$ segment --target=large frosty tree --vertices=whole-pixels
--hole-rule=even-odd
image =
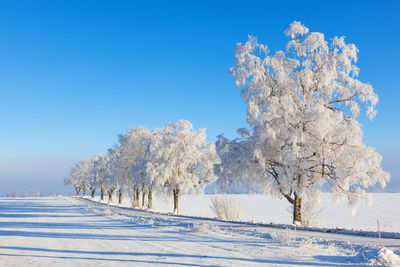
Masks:
[[[284,50],[271,55],[266,46],[258,43],[256,38],[250,37],[246,43],[237,45],[235,56],[235,66],[231,68],[231,72],[236,79],[236,86],[241,88],[241,95],[247,105],[247,120],[252,129],[251,135],[243,142],[237,142],[247,154],[247,161],[237,161],[243,168],[236,166],[238,172],[232,173],[232,177],[240,177],[244,171],[252,174],[252,180],[260,191],[283,196],[293,205],[293,223],[301,223],[301,207],[302,199],[306,198],[313,201],[318,200],[322,185],[329,184],[332,192],[338,197],[346,196],[351,207],[355,207],[358,201],[365,193],[365,189],[378,183],[384,186],[391,176],[381,169],[381,156],[372,148],[362,143],[362,132],[360,124],[357,119],[363,107],[371,120],[376,114],[374,108],[378,100],[371,85],[357,80],[359,70],[356,65],[358,48],[353,44],[346,44],[343,37],[335,37],[329,42],[325,40],[323,33],[311,32],[299,22],[293,22],[285,33],[291,39]],[[226,149],[227,156],[235,156],[237,149]],[[225,162],[235,162],[225,157]],[[248,168],[254,168],[250,173]]]

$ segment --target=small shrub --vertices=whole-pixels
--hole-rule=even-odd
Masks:
[[[211,202],[210,207],[212,211],[216,214],[219,219],[224,220],[234,221],[239,219],[241,211],[241,207],[240,203],[236,200],[230,197],[224,196],[216,196],[211,198]]]
[[[301,210],[301,215],[302,219],[301,226],[308,227],[316,227],[321,225],[322,221],[320,216],[323,208],[319,208],[319,206],[308,201],[303,203]],[[293,213],[293,206],[292,205],[286,210],[292,215]]]
[[[305,202],[302,208],[302,226],[311,227],[313,227],[320,226],[322,222],[321,217],[322,208],[320,208],[316,205],[313,205],[313,204],[309,202]]]

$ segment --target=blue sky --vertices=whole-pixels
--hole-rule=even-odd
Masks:
[[[273,51],[283,49],[287,41],[283,32],[293,20],[301,21],[312,31],[323,32],[327,38],[345,35],[347,42],[355,43],[359,49],[360,80],[371,83],[380,99],[377,106],[378,116],[371,122],[362,116],[365,143],[376,148],[384,156],[384,168],[392,174],[391,189],[400,191],[400,162],[397,154],[400,149],[400,106],[397,102],[400,97],[400,53],[398,49],[400,41],[399,27],[400,1],[335,1],[334,5],[325,1],[287,1],[283,4],[277,1],[147,1],[9,1],[0,3],[0,195],[12,192],[69,192],[62,182],[67,175],[69,166],[75,161],[104,152],[116,142],[116,135],[133,126],[142,125],[151,128],[164,126],[170,121],[185,119],[191,120],[196,128],[207,128],[208,140],[213,141],[220,132],[234,138],[237,128],[246,126],[246,112],[244,104],[228,70],[234,63],[233,58],[236,43],[246,41],[249,34],[256,36]]]

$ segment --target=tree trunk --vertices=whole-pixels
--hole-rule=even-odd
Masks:
[[[76,196],[79,196],[81,188],[77,186],[75,186],[76,194]]]
[[[91,191],[91,198],[94,198],[96,189],[94,188],[92,188]]]
[[[142,209],[144,209],[145,205],[145,196],[146,194],[143,187],[142,196]]]
[[[101,187],[101,201],[105,200],[104,199],[104,189],[105,188]]]
[[[82,192],[83,192],[83,196],[86,196],[86,187],[83,187]]]
[[[122,192],[120,189],[119,194],[119,202],[118,203],[119,205],[122,204]]]
[[[302,199],[295,194],[295,196],[293,206],[293,224],[300,225],[301,225],[302,220],[301,219],[301,207]]]
[[[135,204],[135,208],[139,208],[140,198],[140,192],[138,188],[136,188],[136,195]]]
[[[112,200],[114,189],[109,189],[108,191],[109,199],[109,203],[112,203],[113,200]]]
[[[178,199],[179,189],[173,189],[174,205],[174,214],[178,214]]]
[[[148,197],[148,209],[151,210],[153,209],[152,194],[152,190],[153,189],[149,188]]]
[[[135,188],[137,187],[133,186],[132,189],[132,200],[131,198],[132,202],[132,207],[135,207],[136,205],[136,190]]]

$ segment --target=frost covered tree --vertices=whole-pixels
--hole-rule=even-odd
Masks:
[[[153,135],[153,131],[150,130],[144,127],[135,127],[128,131],[129,136],[129,140],[127,148],[131,161],[131,182],[133,186],[133,193],[134,206],[138,208],[140,204],[139,199],[140,189],[142,192],[142,208],[144,208],[145,200],[145,195],[147,192],[148,199],[148,203],[147,208],[152,210],[153,184],[151,178],[146,171],[146,165],[149,159],[148,147],[152,141]]]
[[[94,166],[93,158],[89,158],[78,162],[79,174],[81,181],[81,187],[83,192],[83,196],[87,195],[86,194],[86,190],[89,189],[91,192],[92,199],[93,198],[95,193],[96,187],[95,179]]]
[[[64,181],[65,184],[74,186],[76,193],[77,197],[79,195],[82,190],[83,196],[85,196],[86,190],[88,187],[89,174],[88,167],[89,167],[86,160],[83,161],[80,161],[72,166],[71,168],[69,177]]]
[[[233,148],[226,149],[227,157],[225,161],[229,160],[238,172],[232,178],[250,175],[254,184],[260,191],[285,197],[293,206],[293,223],[301,223],[301,203],[304,198],[318,202],[322,185],[329,184],[331,190],[337,198],[346,197],[351,208],[356,206],[358,202],[365,194],[365,189],[378,183],[384,187],[391,176],[381,169],[381,156],[374,149],[362,143],[362,129],[357,119],[363,107],[371,120],[376,114],[375,108],[378,98],[370,84],[361,82],[357,78],[359,71],[356,65],[358,50],[354,44],[346,44],[343,37],[335,37],[328,42],[322,33],[312,32],[299,22],[293,22],[285,33],[290,39],[285,50],[270,54],[267,46],[258,43],[256,38],[250,36],[247,43],[238,43],[235,54],[235,65],[230,70],[236,80],[236,86],[241,88],[241,95],[247,105],[247,121],[251,127],[251,136],[247,137],[243,144],[244,155],[237,156]],[[236,159],[234,163],[229,157],[246,157],[247,161]],[[225,153],[220,149],[222,157]],[[234,141],[231,146],[236,146]]]
[[[111,156],[112,164],[112,176],[115,187],[115,189],[118,189],[118,204],[122,204],[123,192],[128,188],[131,177],[131,170],[132,166],[129,162],[129,159],[124,151],[125,140],[130,137],[122,134],[118,136],[119,141],[118,144],[109,150]]]
[[[101,188],[101,200],[104,200],[104,191],[106,187],[108,188],[111,183],[114,183],[111,177],[110,171],[109,156],[107,155],[96,155],[95,157],[83,160],[78,162],[71,167],[69,178],[64,181],[65,184],[74,186],[76,191],[77,197],[82,190],[84,197],[85,195],[85,190],[88,189],[91,191],[91,197],[94,198],[95,192],[97,188]]]
[[[118,136],[118,142],[105,155],[99,155],[87,160],[80,161],[71,168],[71,176],[65,182],[75,186],[77,194],[84,188],[91,188],[93,197],[96,187],[101,189],[101,200],[104,200],[104,192],[107,191],[109,198],[109,202],[113,202],[113,193],[119,189],[119,205],[122,201],[122,193],[130,189],[133,193],[133,202],[135,207],[139,207],[140,191],[142,195],[142,208],[145,208],[147,194],[147,208],[152,209],[153,193],[161,193],[174,196],[174,212],[178,212],[178,201],[179,197],[191,191],[201,191],[207,183],[215,179],[214,165],[220,162],[213,143],[206,142],[205,129],[195,130],[189,121],[182,120],[178,122],[170,122],[165,129],[150,130],[144,127],[136,127],[131,129],[126,133]]]
[[[79,167],[78,169],[78,164],[74,163],[70,170],[69,177],[64,180],[64,184],[66,185],[70,185],[74,187],[76,194],[76,196],[79,196],[81,189],[81,182],[79,178],[78,173]]]
[[[95,158],[92,158],[82,161],[82,167],[84,172],[83,174],[83,178],[85,182],[86,186],[91,192],[91,198],[94,198],[97,185],[94,166]]]
[[[251,132],[243,128],[242,128],[237,131],[241,138],[237,138],[233,140],[230,140],[222,135],[217,136],[216,146],[216,150],[221,160],[220,164],[216,165],[216,173],[218,177],[217,183],[221,191],[226,191],[229,189],[241,188],[239,187],[244,186],[247,191],[255,191],[253,178],[257,176],[262,170],[258,163],[251,159],[253,154],[251,139]]]
[[[194,130],[192,125],[189,121],[181,120],[178,122],[170,122],[165,129],[160,130],[154,135],[148,151],[150,157],[147,162],[146,171],[151,179],[152,185],[161,188],[164,193],[168,195],[172,195],[174,200],[174,213],[178,213],[178,205],[179,197],[193,190],[202,190],[206,183],[213,181],[216,177],[214,173],[214,164],[218,162],[218,157],[215,150],[215,145],[206,141],[205,129]]]
[[[93,165],[94,170],[95,182],[97,188],[100,188],[100,200],[103,201],[104,199],[104,195],[108,178],[110,177],[110,174],[108,166],[108,162],[109,158],[107,154],[99,154],[101,155],[96,155],[93,160]]]
[[[118,136],[118,145],[114,147],[112,153],[114,158],[113,165],[114,172],[113,176],[117,183],[119,190],[119,202],[121,205],[122,196],[122,192],[131,188],[133,192],[134,206],[139,207],[139,202],[138,204],[140,188],[143,193],[146,192],[145,183],[146,182],[140,173],[132,171],[136,165],[143,163],[136,160],[140,157],[143,157],[143,154],[146,149],[151,136],[151,131],[144,127],[136,127],[129,130],[126,134],[122,134]]]
[[[104,182],[108,195],[108,202],[112,203],[113,201],[113,195],[115,190],[119,188],[119,187],[123,181],[121,177],[119,168],[120,166],[118,161],[119,159],[119,150],[117,147],[113,147],[108,150],[107,157],[108,157],[107,164],[107,171],[109,175],[105,180]]]

